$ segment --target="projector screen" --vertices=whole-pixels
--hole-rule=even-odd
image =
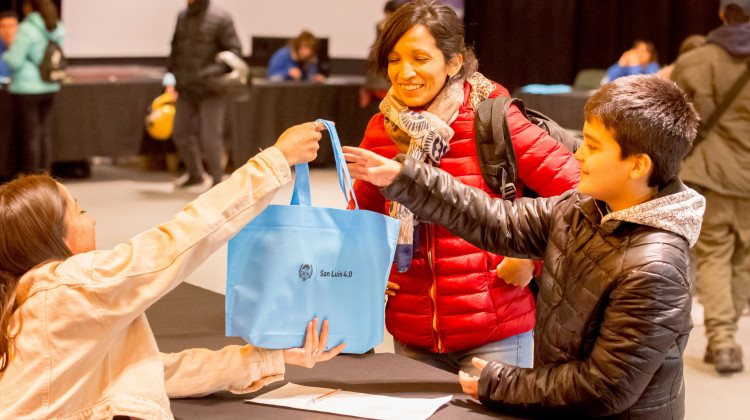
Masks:
[[[320,37],[328,37],[330,57],[338,58],[365,59],[376,35],[376,23],[383,18],[383,0],[211,0],[231,13],[245,55],[250,55],[250,36],[293,37],[305,29]],[[123,57],[161,57],[169,54],[171,39],[178,12],[186,6],[188,0],[62,0],[62,20],[66,27],[65,54],[72,58]]]

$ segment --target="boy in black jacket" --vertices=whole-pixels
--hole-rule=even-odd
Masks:
[[[623,77],[598,89],[585,106],[584,143],[575,155],[582,165],[579,188],[557,197],[506,201],[490,198],[484,191],[461,184],[443,172],[402,155],[391,161],[357,148],[344,148],[352,177],[377,184],[387,198],[401,203],[428,222],[441,224],[478,247],[510,257],[544,259],[537,300],[534,368],[520,368],[497,362],[473,361],[482,372],[480,378],[461,373],[459,378],[464,391],[495,409],[527,415],[558,415],[651,419],[684,418],[684,389],[682,355],[692,326],[690,286],[687,276],[688,247],[698,238],[705,199],[676,178],[680,163],[689,150],[697,132],[698,116],[682,91],[673,82],[653,76]]]

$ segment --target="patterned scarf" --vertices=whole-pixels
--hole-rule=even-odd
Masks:
[[[457,117],[464,98],[464,79],[447,82],[427,109],[421,112],[412,111],[394,94],[393,86],[380,104],[380,110],[384,114],[386,131],[401,151],[415,159],[435,166],[439,165],[441,159],[450,148],[449,143],[455,133],[450,126]],[[401,221],[397,247],[394,260],[399,273],[409,270],[414,251],[419,248],[419,235],[418,224],[411,211],[399,203],[393,201],[388,214]],[[466,80],[472,87],[470,104],[474,109],[481,99],[486,99],[496,86],[478,72]]]

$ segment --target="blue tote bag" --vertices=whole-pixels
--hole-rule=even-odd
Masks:
[[[395,250],[400,222],[388,216],[365,210],[347,210],[311,206],[309,170],[307,163],[296,165],[296,178],[291,205],[270,205],[229,241],[226,296],[226,336],[240,336],[249,343],[264,348],[278,349],[300,347],[305,343],[305,325],[315,317],[329,320],[328,347],[347,342],[346,353],[363,353],[382,342],[383,335],[385,290]],[[333,122],[318,120],[326,125],[332,141],[341,190],[347,203],[347,184],[351,190],[351,181]]]

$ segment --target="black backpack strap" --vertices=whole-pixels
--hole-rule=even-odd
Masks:
[[[475,112],[475,138],[480,168],[485,181],[492,191],[498,194],[504,199],[513,200],[516,196],[515,183],[517,179],[517,161],[507,120],[508,111],[511,104],[518,106],[521,111],[526,112],[520,99],[497,96],[480,102]]]

